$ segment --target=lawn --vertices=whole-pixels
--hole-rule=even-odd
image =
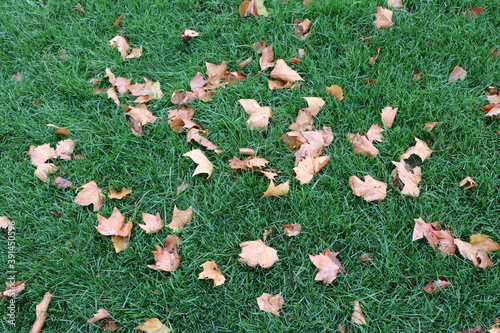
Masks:
[[[483,270],[459,254],[443,256],[423,239],[412,242],[414,220],[420,217],[427,222],[441,221],[441,226],[463,242],[478,232],[500,242],[500,151],[499,120],[485,116],[481,108],[488,103],[484,92],[488,86],[500,86],[500,57],[490,58],[490,49],[500,47],[500,6],[492,1],[478,0],[471,5],[485,7],[477,18],[467,13],[470,0],[406,0],[404,9],[393,9],[394,27],[377,30],[374,25],[376,6],[388,8],[385,1],[314,0],[307,7],[297,0],[265,0],[269,17],[239,17],[240,0],[157,0],[81,1],[81,10],[74,1],[8,0],[0,2],[0,91],[2,102],[0,198],[0,214],[15,222],[15,279],[26,282],[26,288],[15,300],[15,327],[8,322],[9,299],[0,301],[5,310],[0,325],[2,332],[27,332],[36,318],[35,308],[47,291],[53,294],[43,332],[103,332],[98,325],[86,322],[101,308],[107,309],[121,332],[132,332],[148,318],[157,318],[174,332],[339,332],[339,324],[349,332],[455,332],[479,325],[488,330],[500,316],[500,251],[489,253],[494,266]],[[210,132],[205,136],[225,152],[219,155],[185,138],[185,134],[172,131],[167,120],[168,111],[177,108],[169,99],[174,90],[190,90],[190,81],[197,72],[206,74],[206,62],[219,65],[225,60],[230,71],[242,71],[247,78],[215,90],[212,102],[193,101],[194,120]],[[322,97],[326,103],[314,120],[314,129],[331,126],[334,141],[322,153],[331,159],[307,185],[293,178],[294,155],[280,139],[306,103],[303,97]],[[144,126],[144,136],[136,136],[127,125],[126,105],[136,105],[129,93],[120,96],[120,107],[104,94],[96,94],[90,81],[97,78],[103,92],[110,88],[105,69],[136,82],[159,81],[165,97],[146,104],[158,120]],[[108,198],[97,213],[108,218],[115,206],[134,224],[128,249],[116,254],[109,237],[96,232],[97,219],[92,207],[75,204],[76,188],[93,181],[107,194],[109,187],[132,189],[132,194],[120,200]],[[152,252],[173,231],[167,227],[148,235],[140,227],[143,212],[160,215],[169,224],[174,206],[184,210],[192,205],[195,216],[180,233],[179,267],[174,273],[147,268],[155,262]],[[34,176],[28,147],[67,140],[45,124],[66,127],[81,159],[51,160],[61,168],[45,183]],[[299,47],[306,51],[300,64],[288,64],[305,79],[297,89],[268,89],[269,69],[260,72],[257,52],[249,46],[258,41],[274,46],[274,60],[295,58]],[[392,163],[415,143],[415,137],[425,141],[434,152],[424,163],[414,155],[406,162],[422,168],[419,197],[405,196],[391,181]],[[280,236],[266,244],[277,250],[279,259],[271,268],[251,267],[238,261],[242,242],[260,239],[264,230],[273,228],[270,240],[282,232],[281,224],[300,223],[303,231],[295,237]],[[270,168],[282,170],[275,183],[291,182],[287,195],[261,198],[270,181],[257,172],[230,169],[229,162],[241,147],[253,148],[258,156],[268,159]],[[365,133],[373,123],[381,125],[380,112],[386,106],[399,107],[393,126],[383,132],[377,159],[355,154],[347,133]],[[352,194],[348,177],[369,175],[388,184],[386,199],[370,203]],[[336,253],[345,270],[329,285],[313,280],[318,270],[308,257],[328,249]],[[250,130],[239,99],[253,99],[274,111],[267,130]],[[215,166],[212,176],[192,175],[196,165],[182,154],[199,148]],[[120,34],[134,47],[143,47],[143,56],[126,60],[107,42]],[[256,299],[264,293],[283,295],[284,303],[279,316],[259,310]],[[212,280],[197,279],[205,261],[216,261],[227,282],[214,288]],[[1,281],[9,279],[7,230],[0,230]],[[308,18],[312,23],[309,35],[303,41],[294,35],[294,20]],[[424,292],[424,285],[440,277],[446,278],[452,286],[433,293]],[[367,325],[351,323],[354,300],[360,301]],[[468,71],[465,78],[449,84],[448,76],[456,65]],[[342,87],[345,98],[340,102],[324,92],[332,84]],[[62,189],[51,184],[55,176],[63,176],[76,186]],[[478,185],[465,191],[458,183],[469,175]],[[179,38],[183,28],[198,31],[199,37]],[[439,122],[431,132],[423,129],[425,122]],[[243,70],[237,65],[251,56],[254,60]],[[177,196],[176,188],[184,181],[190,186]],[[371,265],[358,259],[367,252],[371,257]],[[380,54],[374,64],[367,63],[380,47]],[[121,13],[125,14],[119,27],[112,25]],[[422,72],[422,78],[415,82],[413,75]]]

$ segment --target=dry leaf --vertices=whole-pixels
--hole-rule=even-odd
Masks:
[[[396,107],[388,106],[383,109],[381,115],[382,123],[389,128],[391,128],[393,124],[398,108]]]
[[[98,226],[96,226],[96,230],[101,234],[107,236],[113,236],[129,237],[131,232],[132,226],[132,220],[125,224],[125,218],[120,212],[117,207],[114,207],[111,215],[108,219],[104,217],[97,213]]]
[[[195,37],[199,36],[199,33],[193,30],[185,29],[181,32],[180,38],[186,38]]]
[[[431,132],[438,123],[439,125],[439,122],[426,122],[423,128],[424,129],[430,132],[430,130]]]
[[[136,330],[142,331],[146,333],[169,333],[172,331],[163,324],[161,322],[158,318],[150,318],[152,319],[147,319],[142,325],[134,328]]]
[[[91,323],[95,323],[103,319],[110,318],[111,318],[111,316],[107,310],[101,308],[99,309],[98,309],[97,313],[95,313],[91,319],[87,320],[87,322]]]
[[[43,299],[37,306],[36,304],[36,319],[30,331],[30,333],[37,333],[41,332],[47,317],[47,313],[48,307],[52,297],[52,293],[46,292]]]
[[[253,170],[257,168],[261,168],[268,164],[270,162],[269,161],[263,158],[259,157],[248,157],[244,160],[241,160],[235,157],[228,162],[230,162],[230,166],[232,169],[236,169]]]
[[[253,241],[245,241],[238,245],[242,248],[242,252],[239,255],[241,258],[237,260],[241,263],[245,263],[251,267],[255,267],[259,265],[263,268],[268,268],[274,265],[275,262],[279,259],[276,250],[268,246],[261,240],[257,240]]]
[[[60,168],[54,164],[50,163],[44,163],[39,165],[38,165],[36,170],[34,171],[34,175],[39,179],[45,182],[48,182],[48,174],[51,174],[56,172],[56,171]]]
[[[463,15],[469,15],[474,18],[478,16],[483,13],[484,9],[484,8],[479,6],[474,8],[469,4],[468,7],[468,11],[462,12]]]
[[[264,193],[262,197],[285,196],[289,191],[289,180],[276,186],[275,187],[274,182],[272,179],[268,188]]]
[[[0,216],[0,228],[6,229],[8,228],[10,229],[15,228],[15,224],[8,218],[5,216]]]
[[[416,155],[420,157],[423,163],[426,159],[428,159],[429,158],[433,151],[428,147],[427,143],[415,137],[416,145],[409,148],[405,153],[400,156],[400,161],[407,159],[412,155]]]
[[[330,158],[329,156],[324,156],[314,157],[308,154],[305,158],[298,162],[296,167],[294,167],[294,175],[296,179],[300,181],[300,184],[305,184],[310,182],[314,175],[315,175],[329,162]]]
[[[130,52],[125,58],[126,59],[130,59],[135,58],[143,56],[142,55],[143,48],[141,46],[140,48],[134,47]]]
[[[175,271],[179,267],[180,263],[179,257],[177,253],[172,253],[158,245],[156,245],[156,251],[151,251],[154,255],[156,262],[154,265],[148,265],[148,267],[155,270],[164,271]]]
[[[113,25],[114,27],[118,27],[121,23],[124,16],[124,13],[123,13],[114,21]]]
[[[122,199],[126,196],[132,192],[132,190],[128,189],[127,189],[124,187],[123,186],[120,192],[115,191],[112,186],[110,186],[108,194],[108,197],[111,199]]]
[[[143,96],[147,97],[147,101],[158,100],[164,97],[164,95],[162,91],[160,82],[154,82],[144,77],[143,78],[146,83],[144,84],[136,83],[132,85],[129,85],[128,89],[133,96]]]
[[[66,160],[70,160],[74,149],[75,143],[74,141],[70,139],[66,139],[66,140],[59,141],[56,146],[56,154],[57,154],[59,158]]]
[[[258,54],[261,54],[265,47],[266,47],[266,43],[261,41],[260,42],[256,42],[249,47],[253,48]]]
[[[239,102],[250,117],[247,121],[247,125],[249,129],[267,129],[268,125],[269,119],[272,115],[272,111],[270,107],[261,107],[256,100],[252,99],[240,99]]]
[[[274,180],[281,172],[281,170],[271,169],[266,169],[262,170],[257,170],[255,171],[262,174],[265,176],[270,180]]]
[[[261,14],[262,16],[266,17],[269,15],[266,8],[264,6],[264,0],[243,0],[243,2],[239,7],[239,11],[240,17],[245,17],[251,14],[252,15],[258,18],[259,18]]]
[[[181,193],[186,190],[189,186],[189,183],[183,181],[176,189],[176,197]]]
[[[46,126],[52,127],[56,128],[56,131],[53,133],[66,136],[69,136],[70,132],[65,128],[57,126],[53,124],[47,124]]]
[[[130,46],[124,37],[120,36],[115,37],[109,41],[110,45],[114,48],[117,48],[122,57],[122,60],[126,58],[131,47]]]
[[[464,189],[465,190],[467,190],[477,185],[476,184],[476,183],[471,177],[467,176],[459,183],[459,187],[465,186]]]
[[[219,154],[223,153],[223,151],[219,150],[218,149],[216,145],[205,137],[199,133],[206,134],[208,133],[208,131],[204,130],[203,131],[197,128],[190,128],[187,133],[186,136],[186,142],[194,141],[198,143],[202,146],[209,150],[211,150]]]
[[[458,249],[461,255],[473,262],[475,266],[485,269],[490,267],[494,264],[489,258],[488,253],[484,251],[479,250],[477,246],[463,241],[459,239],[454,239],[454,242]]]
[[[357,176],[351,176],[349,179],[349,186],[351,187],[353,194],[357,196],[361,196],[367,201],[380,201],[386,198],[386,192],[387,184],[383,182],[376,180],[367,174],[364,178],[364,181],[361,181]]]
[[[154,215],[143,212],[142,215],[143,220],[145,224],[139,224],[139,228],[140,227],[148,234],[161,230],[163,226],[163,219],[161,219],[159,211]]]
[[[313,121],[313,117],[317,115],[323,106],[324,106],[325,102],[322,98],[316,97],[302,97],[308,102],[308,107],[299,110],[297,117],[294,123],[289,126],[289,129],[299,131],[312,130],[314,125]]]
[[[300,233],[302,228],[300,224],[285,224],[287,225],[282,225],[285,234],[290,237],[296,236]]]
[[[378,58],[380,54],[381,48],[377,48],[376,53],[373,55],[369,57],[368,64],[371,65],[375,64],[375,63]]]
[[[7,287],[6,290],[0,293],[0,298],[5,299],[17,297],[25,288],[25,282],[27,281],[21,281],[19,282],[11,283],[7,282],[5,283]]]
[[[451,286],[451,284],[446,278],[440,277],[435,281],[434,281],[427,283],[423,290],[428,293],[433,293],[441,289],[445,289]]]
[[[57,158],[57,154],[55,150],[56,149],[51,148],[49,143],[48,143],[38,146],[33,146],[33,145],[29,147],[29,152],[28,152],[31,158],[31,164],[35,166],[37,166],[44,163],[49,159]]]
[[[172,222],[167,225],[175,232],[179,232],[191,221],[193,214],[192,206],[191,206],[186,210],[179,210],[175,204],[172,218]]]
[[[342,88],[340,86],[336,85],[332,85],[332,86],[326,88],[325,91],[328,94],[336,98],[337,102],[339,102],[343,100],[344,99],[343,92]]]
[[[352,305],[353,303],[354,310],[351,317],[351,321],[356,324],[362,325],[366,325],[366,320],[362,311],[361,306],[358,300],[356,300],[351,302]]]
[[[64,188],[73,187],[74,185],[73,183],[63,178],[64,177],[56,176],[52,184],[58,187],[59,188]]]
[[[491,239],[490,236],[479,234],[475,234],[470,236],[470,243],[481,251],[485,251],[489,252],[498,250],[500,249],[500,245]]]
[[[146,125],[148,123],[154,123],[157,119],[147,108],[146,104],[140,104],[139,106],[135,107],[127,107],[127,111],[129,111],[125,113],[142,126]]]
[[[185,129],[190,129],[196,127],[201,127],[197,123],[191,120],[194,115],[194,109],[188,105],[183,107],[179,107],[179,109],[174,109],[169,111],[168,114],[167,120],[171,129],[175,132],[178,133],[182,132]]]
[[[370,157],[377,157],[379,152],[377,148],[373,144],[373,140],[370,140],[367,136],[358,134],[354,134],[348,133],[348,138],[350,142],[351,142],[353,146],[353,150],[356,154],[363,155]],[[373,132],[370,134],[374,134]]]
[[[404,7],[401,0],[387,0],[387,6],[391,7],[396,8],[402,9]]]
[[[294,21],[294,32],[297,38],[301,40],[305,40],[307,38],[311,24],[311,21],[308,19],[303,20],[305,21],[301,21],[298,19]]]
[[[327,285],[333,282],[336,278],[339,272],[345,273],[345,269],[342,267],[340,262],[337,258],[338,252],[332,252],[328,249],[324,249],[324,252],[319,254],[315,256],[309,255],[309,257],[312,262],[319,270],[315,277],[315,281],[322,281]]]
[[[262,50],[261,56],[259,60],[259,63],[261,71],[263,71],[268,68],[273,67],[275,66],[275,62],[273,62],[274,54],[272,45],[269,45]]]
[[[120,107],[120,102],[118,98],[117,94],[114,88],[112,87],[110,87],[107,91],[107,93],[108,99],[112,99],[118,107],[119,105]]]
[[[368,253],[365,253],[359,257],[360,261],[365,264],[372,264],[371,257],[372,256]]]
[[[404,161],[398,162],[391,161],[396,167],[392,173],[392,178],[397,179],[404,185],[400,192],[404,195],[407,195],[411,197],[419,197],[420,191],[418,185],[422,178],[421,173],[421,167],[416,167],[412,168],[407,164]]]
[[[253,149],[249,148],[239,148],[239,153],[242,155],[246,155],[251,156],[255,155],[255,151]]]
[[[500,49],[498,48],[491,48],[490,51],[490,58],[496,58],[500,57]]]
[[[281,295],[281,293],[273,296],[272,295],[267,293],[263,293],[260,297],[257,298],[257,302],[260,310],[272,313],[277,316],[280,316],[279,311],[281,307],[282,307],[284,303],[284,299]]]
[[[22,80],[23,78],[23,74],[22,72],[18,72],[18,73],[11,75],[10,76],[10,77],[13,81],[18,82]]]
[[[456,66],[449,75],[448,82],[451,83],[455,82],[459,80],[463,80],[466,77],[467,73],[462,67],[458,66]]]
[[[105,200],[105,196],[103,194],[101,190],[94,181],[92,181],[82,186],[77,189],[78,190],[83,189],[75,196],[74,202],[80,205],[85,206],[93,204],[93,211],[96,212],[101,208]]]
[[[220,271],[215,262],[211,261],[208,261],[203,264],[199,267],[203,267],[204,270],[199,275],[198,279],[213,279],[214,281],[214,287],[224,284],[225,280],[224,276]]]
[[[164,241],[164,247],[168,252],[173,253],[177,251],[180,246],[181,242],[179,237],[176,235],[168,235]]]
[[[296,81],[304,81],[297,72],[290,68],[282,59],[278,59],[275,64],[275,68],[271,71],[270,76],[273,78],[278,80],[292,83]]]
[[[456,250],[456,246],[453,239],[453,234],[448,230],[441,230],[439,223],[441,222],[437,221],[432,223],[426,223],[420,218],[414,219],[415,223],[413,234],[412,241],[425,237],[434,249],[438,248],[439,244],[439,250],[443,253],[447,255],[453,255]]]
[[[419,81],[422,77],[423,73],[421,72],[419,72],[417,73],[412,76],[413,80],[414,83],[415,81],[415,83]]]
[[[205,173],[208,175],[207,180],[211,176],[214,167],[212,163],[207,159],[201,150],[197,149],[196,149],[182,155],[185,156],[189,157],[198,165],[192,175],[193,176],[194,176],[201,173]]]
[[[374,22],[375,27],[378,29],[384,28],[388,28],[394,25],[392,21],[392,19],[393,11],[384,8],[377,5],[376,10],[377,8],[377,13],[373,15],[375,15],[376,19]]]

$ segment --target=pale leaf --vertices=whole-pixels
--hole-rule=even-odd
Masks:
[[[261,240],[257,240],[253,241],[249,241],[243,242],[238,245],[242,248],[242,252],[239,255],[241,258],[237,260],[241,263],[246,263],[248,266],[255,267],[259,265],[263,268],[268,268],[274,265],[275,262],[279,259],[276,250],[268,246]]]
[[[204,270],[199,275],[198,279],[213,279],[214,281],[214,287],[224,284],[225,280],[224,276],[220,271],[218,267],[215,262],[211,261],[208,261],[204,263],[199,267],[203,267]]]
[[[164,271],[175,271],[179,267],[180,263],[179,257],[177,253],[172,253],[158,245],[156,245],[156,251],[151,251],[154,255],[156,262],[154,265],[148,265],[148,267],[155,270]]]
[[[284,300],[281,294],[282,293],[272,296],[273,295],[267,293],[263,293],[260,297],[257,298],[257,302],[260,310],[272,313],[277,316],[280,316],[279,311],[282,306],[283,306],[284,302]]]
[[[147,333],[169,333],[172,331],[163,324],[161,322],[158,318],[150,318],[152,319],[147,319],[142,325],[134,328],[136,330],[138,330]]]
[[[428,147],[427,143],[415,137],[416,145],[409,148],[405,153],[400,156],[401,161],[410,157],[410,156],[415,154],[421,158],[422,162],[429,158],[431,155],[433,151]]]
[[[383,182],[376,180],[372,177],[368,175],[364,176],[364,181],[361,181],[357,176],[351,176],[349,179],[349,185],[351,188],[354,195],[361,196],[367,201],[380,201],[386,198],[386,192],[387,184]]]
[[[377,12],[375,15],[376,19],[374,22],[374,24],[377,29],[388,28],[394,25],[393,21],[392,20],[393,11],[384,8],[377,5],[376,10],[377,8]]]
[[[175,204],[172,218],[172,222],[167,225],[175,232],[179,232],[191,221],[193,214],[192,206],[191,206],[186,210],[179,210]]]
[[[319,270],[315,277],[315,281],[322,281],[326,284],[332,283],[336,278],[339,272],[345,273],[345,269],[342,267],[340,262],[337,258],[338,252],[332,252],[328,249],[324,249],[324,252],[319,254],[315,256],[309,255],[309,258],[311,261]]]
[[[142,215],[143,220],[145,224],[139,224],[139,228],[140,227],[148,234],[161,230],[163,226],[163,219],[161,219],[159,211],[154,215],[143,212]]]
[[[192,175],[193,176],[194,176],[201,173],[205,173],[208,175],[207,180],[211,176],[214,167],[212,163],[207,159],[201,150],[197,149],[196,149],[182,155],[185,156],[189,157],[198,165]]]
[[[41,332],[47,317],[47,313],[48,307],[52,297],[52,293],[46,292],[43,299],[37,306],[36,304],[36,319],[30,331],[30,333],[37,333]]]
[[[77,189],[78,190],[82,189],[77,195],[74,200],[74,202],[80,205],[85,206],[93,204],[93,211],[96,212],[100,209],[103,204],[105,200],[105,196],[103,194],[101,190],[94,181],[92,181],[82,186]]]
[[[292,69],[286,64],[284,60],[280,59],[279,58],[276,62],[274,69],[271,71],[270,76],[275,79],[283,81],[292,83],[296,81],[304,81],[298,73]]]
[[[274,182],[272,179],[268,188],[264,193],[262,197],[285,196],[289,191],[289,180],[283,183],[276,186],[275,187]]]
[[[351,317],[351,321],[356,324],[362,325],[366,325],[366,320],[363,313],[360,303],[358,300],[356,300],[351,302],[352,305],[353,303],[353,307],[354,309]]]
[[[465,71],[462,67],[458,66],[456,66],[449,75],[448,82],[451,83],[455,82],[459,80],[463,80],[467,75],[467,71]]]
[[[396,107],[388,106],[383,109],[382,108],[381,119],[383,124],[389,128],[391,128],[393,124],[398,108]]]

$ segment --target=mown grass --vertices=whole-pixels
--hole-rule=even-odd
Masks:
[[[148,318],[157,317],[176,332],[336,332],[339,323],[351,327],[354,332],[451,332],[478,325],[489,328],[499,316],[499,264],[483,271],[459,255],[442,258],[424,241],[410,242],[414,218],[438,221],[463,240],[478,232],[498,240],[500,168],[498,121],[485,118],[479,108],[487,103],[483,93],[487,85],[499,86],[500,61],[488,57],[490,48],[500,46],[498,35],[500,7],[484,0],[472,4],[486,9],[477,19],[462,15],[470,1],[407,1],[405,9],[394,11],[394,27],[377,31],[372,24],[376,5],[385,5],[384,1],[317,0],[305,8],[300,1],[265,1],[271,15],[266,18],[240,18],[237,11],[240,1],[82,1],[85,17],[68,1],[7,1],[0,3],[0,92],[2,97],[0,214],[17,222],[16,259],[18,281],[32,278],[16,301],[16,328],[9,325],[5,315],[0,324],[4,332],[26,332],[35,318],[35,307],[47,291],[54,294],[44,332],[100,332],[100,327],[86,322],[101,307],[108,310],[122,332],[130,331]],[[131,187],[133,199],[108,200],[98,213],[108,217],[114,205],[135,222],[129,249],[115,255],[108,237],[97,234],[95,213],[74,203],[75,189],[60,190],[35,178],[27,151],[29,146],[62,140],[45,125],[51,123],[70,129],[83,160],[57,161],[67,178],[79,186],[94,180],[102,189]],[[231,70],[251,55],[255,61],[245,70],[246,80],[217,91],[213,103],[193,102],[196,121],[210,131],[207,137],[227,152],[220,156],[206,151],[216,168],[211,178],[191,177],[195,165],[182,155],[191,149],[183,135],[172,132],[164,118],[173,106],[168,97],[174,89],[189,89],[189,81],[196,72],[205,72],[205,61],[219,64],[225,60]],[[315,120],[315,127],[331,126],[336,138],[325,151],[332,159],[306,186],[292,179],[293,156],[279,140],[304,103],[304,96],[318,96],[328,101]],[[127,126],[124,111],[103,95],[95,95],[88,80],[103,76],[107,66],[117,75],[139,81],[144,77],[161,82],[166,98],[149,103],[149,109],[161,119],[145,127],[145,137],[135,137]],[[414,143],[413,135],[427,142],[436,152],[423,164],[418,158],[410,161],[424,169],[419,198],[402,197],[394,186],[389,184],[388,198],[379,203],[367,203],[350,193],[348,177],[369,175],[390,183],[391,162]],[[141,212],[160,213],[167,222],[174,207],[194,206],[195,218],[181,233],[180,268],[174,273],[156,272],[145,266],[154,262],[151,252],[170,232],[167,228],[148,236],[139,227]],[[307,56],[295,68],[306,80],[299,89],[271,91],[267,88],[267,75],[258,73],[257,54],[248,46],[260,39],[274,46],[276,59],[294,57],[298,48],[304,48]],[[261,238],[262,230],[288,223],[301,223],[304,230],[297,238],[278,238],[270,243],[281,259],[270,269],[251,268],[237,262],[240,242]],[[291,179],[291,192],[283,197],[260,199],[268,184],[264,178],[252,173],[229,170],[228,162],[240,147],[251,147],[283,172],[277,182]],[[380,121],[380,109],[389,105],[400,107],[394,127],[384,132],[378,161],[354,154],[345,134],[360,133]],[[329,288],[313,279],[317,271],[308,258],[328,248],[338,253],[345,270]],[[274,110],[268,131],[249,131],[245,124],[247,117],[237,100],[251,97]],[[124,61],[106,41],[122,33],[132,46],[144,46],[143,57]],[[285,302],[281,318],[258,310],[256,298],[264,292],[283,295]],[[204,261],[214,260],[228,279],[224,285],[213,289],[212,282],[197,279]],[[308,17],[313,23],[309,37],[302,42],[293,35],[293,20]],[[351,325],[352,300],[359,300],[367,317],[366,327]],[[439,276],[446,277],[453,286],[433,294],[424,293],[423,286]],[[340,104],[324,93],[325,87],[336,83],[344,89],[345,98]],[[465,80],[450,84],[447,76],[457,64],[469,71]],[[465,192],[457,186],[461,179],[470,175],[479,185]],[[200,37],[189,40],[177,38],[185,27],[200,32]],[[7,239],[1,237],[2,265],[7,264]],[[363,265],[358,258],[362,253],[371,253],[373,265]],[[176,198],[175,189],[183,181],[191,183],[188,189]],[[431,133],[421,130],[426,121],[440,122]],[[374,65],[366,63],[379,46],[382,52]],[[112,24],[121,13],[126,13],[120,28],[113,28]],[[22,71],[23,79],[16,83],[9,76]],[[413,83],[412,74],[423,71],[422,80]],[[68,51],[64,61],[57,58],[61,49]],[[377,85],[366,85],[363,79],[377,79]],[[500,255],[492,253],[494,263]],[[121,102],[131,103],[126,95]]]

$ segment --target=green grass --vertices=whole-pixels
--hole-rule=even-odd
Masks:
[[[44,332],[101,332],[100,327],[86,322],[100,307],[109,310],[121,332],[130,332],[148,318],[157,317],[175,332],[337,332],[338,323],[352,327],[353,332],[451,332],[479,325],[490,327],[499,316],[500,254],[490,254],[495,266],[483,271],[459,255],[442,258],[424,241],[410,242],[415,218],[421,217],[428,222],[439,220],[463,241],[476,232],[488,235],[499,242],[500,197],[498,120],[485,118],[479,108],[487,103],[483,93],[487,86],[499,86],[500,60],[488,58],[491,47],[499,47],[500,7],[489,1],[476,1],[473,6],[485,6],[485,12],[476,18],[462,16],[470,0],[407,1],[405,10],[394,10],[394,27],[377,31],[372,24],[376,5],[385,6],[385,1],[317,0],[305,8],[299,0],[266,0],[269,18],[238,17],[239,0],[115,1],[83,1],[83,18],[72,1],[7,1],[0,3],[0,93],[2,101],[0,200],[0,216],[7,216],[17,224],[16,255],[17,281],[32,277],[23,293],[16,298],[16,329],[9,325],[4,314],[0,326],[3,332],[27,332],[35,318],[35,307],[47,291],[53,293]],[[96,233],[97,218],[91,208],[74,204],[75,189],[58,189],[35,178],[27,151],[30,145],[54,144],[62,139],[45,125],[51,123],[70,129],[82,160],[56,161],[76,187],[94,180],[102,189],[131,187],[133,199],[107,200],[99,214],[109,216],[114,206],[135,223],[129,248],[116,255],[109,238]],[[195,167],[189,158],[181,156],[197,144],[186,144],[184,135],[171,131],[165,118],[173,107],[169,97],[174,89],[189,89],[189,81],[197,71],[205,74],[205,62],[227,62],[230,70],[238,70],[237,64],[252,55],[255,61],[244,70],[247,79],[217,91],[213,103],[194,102],[195,120],[210,131],[207,137],[227,152],[221,155],[205,152],[216,166],[212,178],[190,177]],[[291,175],[294,155],[279,140],[304,104],[304,96],[323,97],[327,103],[315,120],[315,129],[330,125],[336,137],[325,151],[332,159],[310,183],[302,186]],[[88,80],[102,77],[107,66],[117,75],[142,82],[142,77],[161,82],[166,97],[147,106],[161,120],[144,127],[145,137],[135,137],[127,126],[124,111],[103,95],[95,95]],[[372,204],[352,195],[347,178],[369,174],[389,184],[392,162],[414,144],[414,135],[436,150],[424,164],[417,158],[410,161],[423,167],[420,197],[402,197],[393,185],[388,185],[388,199]],[[151,252],[171,231],[167,228],[148,236],[139,227],[142,212],[158,212],[168,223],[175,204],[182,210],[192,205],[196,216],[181,233],[180,268],[174,273],[152,271],[146,266],[155,262]],[[305,80],[300,89],[269,91],[266,74],[258,74],[258,55],[248,46],[260,39],[275,46],[275,59],[296,57],[297,47],[307,52],[301,64],[293,66]],[[295,238],[281,237],[268,244],[277,250],[280,260],[270,269],[252,268],[237,262],[240,242],[259,239],[264,229],[277,228],[286,223],[301,223],[304,231]],[[283,197],[259,199],[269,183],[258,174],[229,169],[228,160],[237,155],[238,147],[251,147],[271,162],[270,167],[283,170],[277,182],[291,180],[291,192]],[[379,121],[381,108],[389,105],[399,107],[394,127],[384,132],[378,160],[353,154],[346,133],[360,133]],[[327,248],[336,252],[347,273],[339,275],[330,288],[313,279],[317,271],[308,258]],[[267,131],[251,131],[246,128],[246,115],[237,100],[252,97],[264,106],[272,106],[274,116]],[[132,46],[144,46],[143,57],[124,61],[107,41],[122,33]],[[256,298],[263,293],[282,294],[285,300],[281,318],[258,310]],[[226,284],[213,289],[212,280],[198,280],[201,263],[213,259],[227,278]],[[293,20],[307,17],[313,22],[309,37],[303,42],[293,36]],[[350,323],[353,299],[361,302],[368,324],[363,328]],[[432,295],[424,292],[422,287],[439,276],[446,277],[453,285]],[[323,90],[333,83],[342,86],[346,98],[339,104]],[[448,75],[457,64],[469,72],[463,82],[447,83]],[[7,266],[7,231],[0,238],[1,267]],[[457,186],[461,179],[470,175],[479,185],[465,192]],[[187,41],[177,37],[186,27],[200,32],[200,36]],[[426,121],[441,122],[432,132],[421,131]],[[184,180],[191,185],[176,198],[174,189]],[[373,265],[363,265],[358,258],[364,253],[371,253]],[[366,63],[379,46],[382,52],[374,65]],[[114,28],[112,24],[121,13],[126,13],[120,28]],[[22,71],[23,79],[16,83],[9,76]],[[56,57],[63,48],[69,54],[63,62]],[[422,70],[423,78],[414,84],[412,75]],[[377,85],[366,85],[362,79],[377,79]],[[7,272],[0,272],[0,281],[8,278]],[[132,103],[126,95],[121,102]],[[364,42],[359,37],[374,37]]]

